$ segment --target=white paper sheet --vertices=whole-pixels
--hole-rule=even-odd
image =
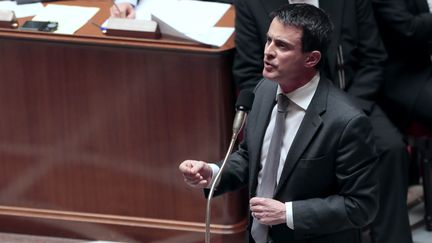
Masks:
[[[230,4],[189,0],[141,0],[136,9],[136,17],[140,19],[151,19],[158,22],[162,35],[169,35],[184,39],[219,47],[223,45],[234,32],[234,28],[229,28],[215,27],[216,24],[231,6]]]
[[[153,10],[154,9],[168,7],[172,5],[173,3],[179,1],[177,0],[140,0],[136,8],[136,18],[138,19],[151,20],[151,14]]]
[[[25,17],[34,16],[41,12],[44,8],[43,4],[39,2],[38,3],[34,3],[17,5],[15,1],[0,1],[0,9],[3,10],[10,10],[14,11],[17,18],[21,18]]]
[[[71,6],[52,4],[48,4],[44,9],[44,10],[34,17],[33,20],[38,21],[53,21],[58,22],[58,29],[54,33],[67,34],[72,34],[76,32],[80,28],[88,22],[99,10],[99,8],[93,7],[87,7]]]
[[[201,31],[187,32],[182,32],[171,26],[162,20],[156,17],[157,16],[152,16],[152,19],[158,23],[160,31],[163,34],[172,36],[186,40],[205,44],[219,47],[223,45],[228,39],[232,34],[235,28],[221,27],[212,27],[199,30]]]
[[[199,42],[202,43],[214,46],[220,47],[225,44],[229,37],[233,34],[234,30],[234,28],[222,27],[213,27],[201,32],[186,33],[186,35]]]

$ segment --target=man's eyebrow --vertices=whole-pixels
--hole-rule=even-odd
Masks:
[[[274,43],[275,42],[279,42],[277,43],[283,44],[287,46],[293,46],[295,45],[291,42],[282,38],[273,38]]]

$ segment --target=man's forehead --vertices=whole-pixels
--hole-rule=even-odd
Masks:
[[[303,30],[302,29],[298,27],[293,25],[285,24],[281,22],[276,19],[274,19],[271,24],[268,30],[267,35],[270,36],[288,36],[297,35],[300,37],[302,36],[303,32]]]
[[[295,28],[298,31],[302,31],[302,27],[297,26],[289,23],[285,23],[281,20],[279,20],[276,16],[271,22],[270,27],[275,26],[282,28],[289,28],[294,30]]]

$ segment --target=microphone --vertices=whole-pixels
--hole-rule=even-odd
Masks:
[[[254,94],[250,91],[246,90],[244,90],[240,92],[240,93],[235,106],[237,111],[234,118],[233,127],[233,134],[235,133],[239,133],[241,130],[243,126],[246,119],[247,114],[250,110],[251,109],[254,98]]]
[[[234,118],[232,134],[231,141],[229,147],[219,171],[213,181],[209,192],[207,200],[206,215],[206,222],[205,243],[210,243],[210,226],[211,204],[211,200],[213,196],[216,184],[219,182],[221,175],[226,163],[228,158],[231,153],[236,141],[239,134],[243,127],[247,117],[247,115],[251,108],[253,103],[254,98],[254,94],[250,91],[246,90],[242,90],[239,95],[235,106],[236,108],[236,113]]]

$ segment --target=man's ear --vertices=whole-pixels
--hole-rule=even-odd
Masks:
[[[319,62],[321,58],[321,53],[318,51],[312,51],[306,56],[305,63],[305,67],[312,68],[310,67],[315,67]]]

